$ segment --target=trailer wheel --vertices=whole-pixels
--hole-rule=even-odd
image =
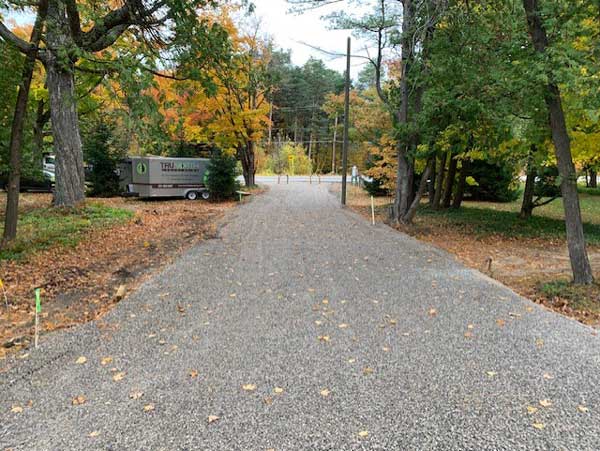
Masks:
[[[186,194],[186,199],[193,201],[198,199],[198,192],[194,191],[188,191]]]
[[[209,200],[210,198],[210,192],[208,191],[202,191],[201,194],[202,199],[205,200]]]

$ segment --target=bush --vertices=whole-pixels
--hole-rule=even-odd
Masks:
[[[219,150],[215,150],[212,155],[208,166],[205,181],[211,195],[214,200],[220,200],[233,198],[237,190],[239,190],[239,183],[236,178],[239,174],[237,166],[237,161],[235,157],[228,155]]]
[[[89,196],[103,196],[108,197],[118,195],[120,191],[119,184],[119,177],[117,172],[118,164],[124,158],[125,153],[112,148],[112,131],[108,125],[100,122],[95,128],[88,137],[85,142],[83,148],[84,154],[87,162],[91,168],[88,179],[91,184]]]
[[[476,160],[471,163],[470,173],[476,184],[469,184],[466,188],[466,196],[473,200],[499,202],[511,202],[516,200],[519,195],[519,187],[514,168],[506,162],[493,163],[480,160]]]
[[[556,166],[545,167],[545,166],[538,169],[535,184],[535,189],[534,194],[539,197],[560,197],[561,193],[559,181],[559,172]]]
[[[389,195],[389,191],[384,187],[384,182],[380,179],[374,179],[370,182],[363,179],[363,186],[366,192],[370,195],[376,197],[386,196]]]

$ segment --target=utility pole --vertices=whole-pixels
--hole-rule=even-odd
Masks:
[[[350,65],[351,43],[351,38],[348,36],[347,45],[347,63],[346,72],[345,95],[344,131],[343,138],[342,167],[342,189],[341,200],[342,206],[346,206],[346,200],[348,159],[349,137],[349,124],[350,102]]]
[[[337,137],[338,117],[338,113],[336,113],[335,118],[335,122],[333,134],[333,140],[332,161],[332,174],[336,174],[336,145]]]

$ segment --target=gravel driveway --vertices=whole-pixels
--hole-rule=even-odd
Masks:
[[[40,349],[12,363],[13,368],[0,376],[0,449],[29,450],[334,450],[600,450],[600,338],[589,328],[541,308],[474,271],[464,268],[449,256],[381,225],[374,227],[351,212],[342,210],[324,185],[273,185],[268,193],[232,213],[219,238],[198,245],[145,284],[100,321],[44,337]]]

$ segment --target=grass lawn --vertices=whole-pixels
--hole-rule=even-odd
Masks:
[[[511,238],[565,239],[565,229],[562,199],[558,199],[550,204],[534,209],[533,217],[528,220],[522,220],[518,216],[521,206],[521,198],[517,201],[509,203],[475,202],[464,202],[462,209],[435,211],[423,206],[420,212],[421,217],[426,221],[433,218],[455,228],[459,228],[466,232],[474,234],[479,237],[490,235],[500,235]],[[580,198],[583,219],[586,238],[591,245],[600,245],[600,197],[583,193]]]
[[[52,208],[48,207],[29,209],[21,212],[18,225],[18,236],[16,241],[8,248],[0,251],[0,260],[11,260],[20,259],[31,253],[54,246],[76,246],[87,231],[106,227],[127,221],[133,217],[134,212],[127,209],[111,207],[89,200],[85,205],[72,210]]]

